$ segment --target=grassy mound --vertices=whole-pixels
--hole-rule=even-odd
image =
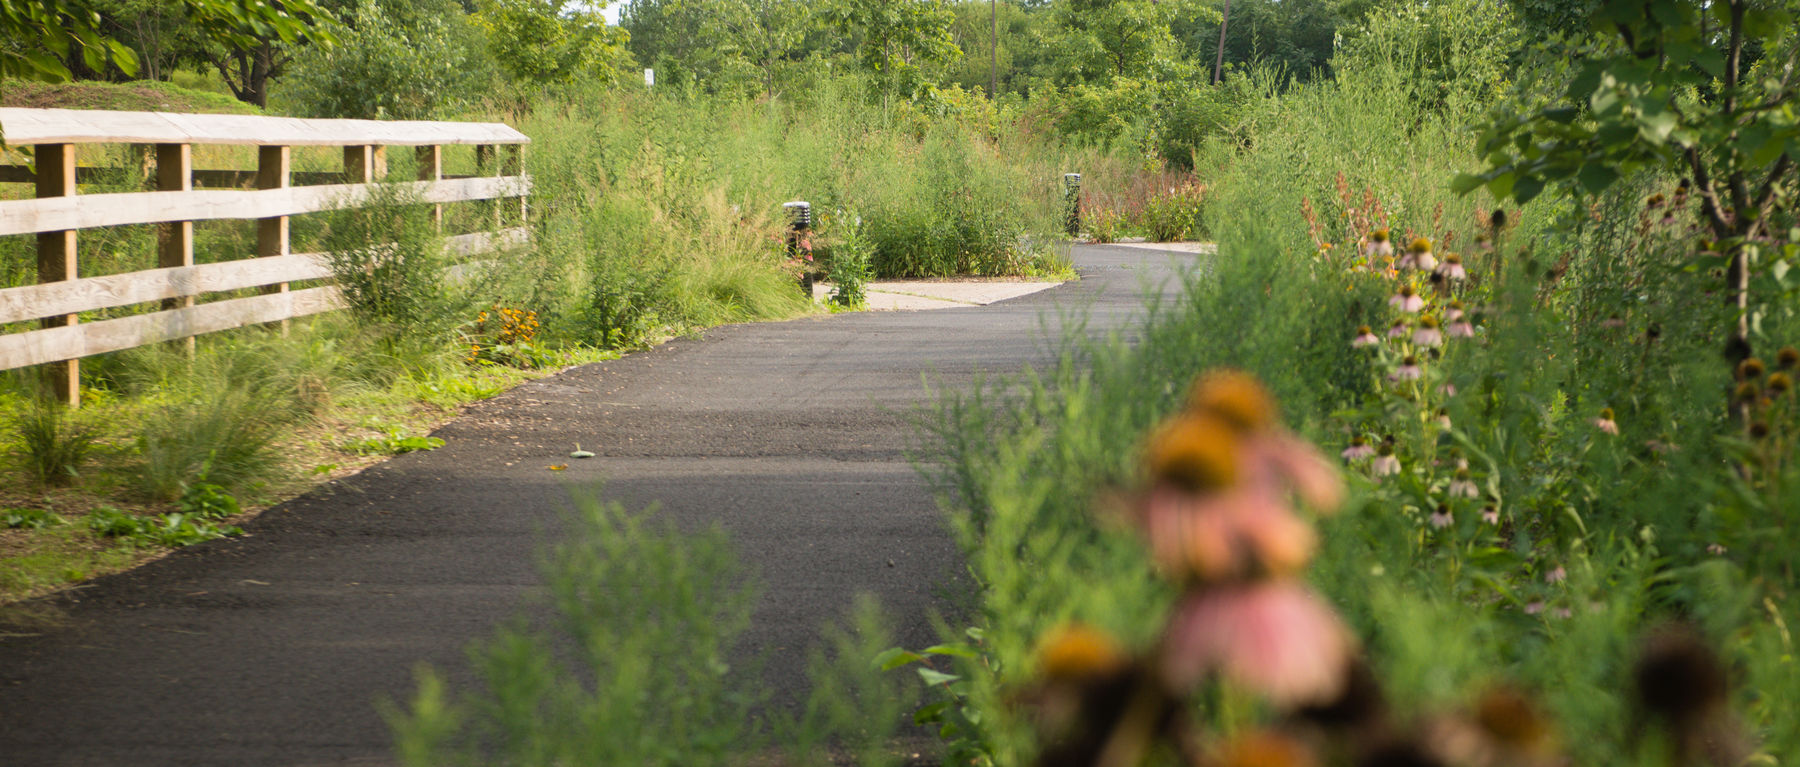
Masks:
[[[54,84],[14,79],[0,80],[0,107],[87,109],[238,114],[260,114],[260,109],[222,94],[190,89],[169,83],[154,81],[139,81],[127,83],[78,82]]]

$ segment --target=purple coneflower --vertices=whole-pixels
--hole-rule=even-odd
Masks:
[[[1355,461],[1373,457],[1376,453],[1375,448],[1369,445],[1363,437],[1357,436],[1352,439],[1351,444],[1340,453],[1341,457],[1346,461]]]
[[[1529,615],[1536,615],[1542,612],[1544,605],[1543,601],[1534,601],[1527,603],[1524,607],[1524,612]]]
[[[1423,271],[1432,271],[1437,265],[1437,261],[1433,255],[1429,239],[1419,238],[1414,240],[1406,252],[1396,262],[1397,267],[1403,269],[1417,269]]]
[[[1498,526],[1500,522],[1500,514],[1496,507],[1490,505],[1483,508],[1481,516],[1483,522],[1490,525]]]
[[[1365,254],[1371,257],[1391,256],[1393,252],[1392,244],[1389,240],[1389,231],[1385,228],[1378,228],[1370,233],[1364,247]]]
[[[1446,430],[1453,428],[1451,419],[1446,408],[1439,408],[1436,414],[1436,422],[1439,427]]]
[[[1446,382],[1439,389],[1440,393],[1447,397],[1453,397],[1458,392],[1454,384]]]
[[[1479,497],[1479,490],[1473,482],[1468,469],[1464,468],[1458,468],[1447,489],[1448,494],[1454,497],[1475,498]]]
[[[1707,545],[1706,549],[1709,554],[1718,555],[1724,555],[1727,551],[1726,547],[1717,543]]]
[[[1410,332],[1406,324],[1403,320],[1397,320],[1390,327],[1386,334],[1388,338],[1401,338],[1406,336]]]
[[[1559,565],[1544,574],[1544,581],[1551,584],[1562,582],[1566,580],[1567,574],[1565,568]]]
[[[1614,419],[1614,411],[1610,408],[1602,408],[1598,417],[1593,420],[1594,426],[1600,431],[1607,434],[1616,435],[1619,433],[1617,424]]]
[[[1467,273],[1459,255],[1454,253],[1447,253],[1442,264],[1437,266],[1436,273],[1446,279],[1452,281],[1461,281],[1467,279]]]
[[[1428,517],[1428,524],[1435,529],[1442,529],[1450,526],[1453,522],[1453,518],[1448,504],[1439,504],[1435,512]]]
[[[1389,299],[1389,304],[1404,312],[1415,313],[1421,310],[1424,304],[1423,298],[1417,295],[1411,285],[1402,285],[1398,293]]]
[[[1379,339],[1373,333],[1371,328],[1367,325],[1363,325],[1358,328],[1357,335],[1352,339],[1351,344],[1354,348],[1359,348],[1374,345],[1379,343]]]
[[[1341,691],[1354,647],[1350,634],[1330,608],[1302,586],[1287,579],[1216,587],[1190,592],[1175,608],[1162,642],[1164,683],[1171,689],[1189,689],[1214,672],[1233,683],[1261,694],[1280,707],[1332,700]]]
[[[1390,445],[1383,444],[1378,450],[1375,458],[1371,461],[1370,468],[1373,475],[1378,477],[1396,474],[1402,469],[1398,458],[1394,456]]]
[[[1449,337],[1460,338],[1470,338],[1475,335],[1472,324],[1466,319],[1460,316],[1454,320],[1447,319],[1447,324],[1445,327],[1445,332]]]
[[[1422,369],[1416,356],[1408,355],[1403,360],[1402,365],[1389,375],[1391,381],[1406,381],[1419,379],[1422,375]]]
[[[1436,319],[1428,316],[1420,318],[1419,327],[1412,333],[1412,342],[1418,346],[1427,347],[1434,347],[1442,345],[1444,337]]]

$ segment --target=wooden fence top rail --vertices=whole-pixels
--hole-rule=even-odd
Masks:
[[[529,144],[530,138],[509,126],[499,123],[314,119],[242,115],[19,108],[0,108],[0,121],[7,145],[82,143],[202,144],[224,145],[307,146],[389,145],[394,146]]]

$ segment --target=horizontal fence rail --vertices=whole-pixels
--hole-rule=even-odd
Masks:
[[[37,321],[41,328],[0,335],[0,370],[45,365],[55,394],[72,405],[78,403],[79,358],[257,324],[280,322],[344,307],[335,285],[289,290],[290,283],[329,279],[333,274],[325,254],[290,252],[289,217],[361,206],[374,199],[386,173],[385,146],[412,147],[418,160],[418,180],[390,184],[406,202],[433,206],[433,219],[442,226],[444,205],[494,200],[493,229],[445,237],[446,251],[464,257],[509,250],[529,243],[524,213],[531,180],[523,171],[523,148],[530,138],[505,125],[489,123],[401,122],[46,109],[0,108],[6,145],[32,148],[32,165],[0,165],[0,184],[35,184],[34,198],[0,200],[0,236],[36,236],[38,284],[0,289],[0,325]],[[79,231],[126,225],[156,225],[159,268],[79,278],[75,257]],[[254,220],[257,232],[255,253],[213,263],[194,264],[194,221]],[[193,168],[195,145],[256,146],[257,168]],[[141,160],[137,169],[78,166],[75,147],[92,144],[131,145]],[[343,147],[343,171],[294,172],[292,147]],[[444,146],[473,145],[478,173],[454,177],[444,174]],[[81,314],[159,302],[156,311],[82,323]],[[80,184],[122,185],[133,177],[153,190],[79,194]],[[447,270],[446,278],[468,273],[478,263],[465,263]],[[228,297],[216,295],[251,290],[260,295]]]

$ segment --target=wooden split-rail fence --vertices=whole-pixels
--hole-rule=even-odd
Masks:
[[[531,180],[523,172],[523,148],[530,138],[498,123],[409,122],[49,109],[0,108],[0,127],[9,148],[31,147],[32,164],[0,165],[0,184],[35,184],[35,198],[0,200],[0,236],[37,236],[37,284],[0,289],[0,326],[36,321],[39,328],[0,334],[0,370],[44,365],[54,394],[72,405],[78,404],[79,358],[256,324],[280,322],[343,307],[339,291],[331,284],[291,291],[288,284],[332,277],[324,254],[290,252],[290,217],[350,207],[369,200],[387,174],[385,147],[415,147],[419,180],[400,183],[408,200],[434,205],[432,215],[442,226],[445,204],[494,200],[493,229],[446,237],[446,248],[463,256],[495,251],[525,243],[525,203]],[[81,277],[77,261],[77,237],[82,230],[127,225],[156,225],[158,269]],[[194,264],[194,222],[214,220],[256,221],[256,251],[241,258]],[[78,166],[77,147],[106,144],[135,146],[145,191],[78,194],[79,184],[121,176],[126,169]],[[195,146],[256,146],[255,169],[195,169]],[[342,171],[296,173],[293,167],[294,148],[342,147]],[[445,173],[445,148],[457,145],[473,145],[476,174],[456,177]],[[160,302],[158,310],[82,323],[81,313]],[[254,294],[201,302],[196,300],[229,291]]]

